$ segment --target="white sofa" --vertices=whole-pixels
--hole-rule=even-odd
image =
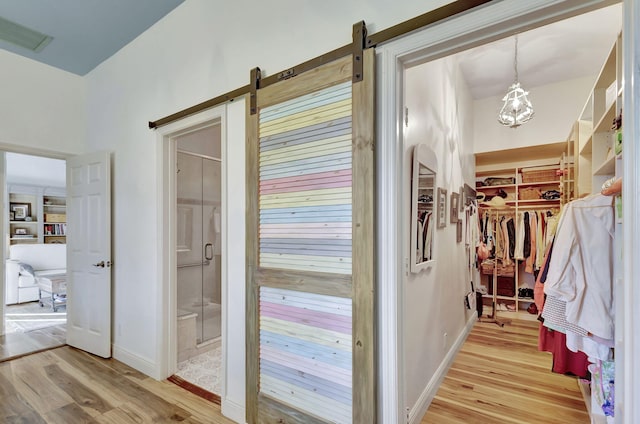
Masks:
[[[66,244],[27,244],[10,245],[9,252],[9,258],[6,262],[6,304],[13,304],[39,300],[39,289],[36,278],[45,278],[66,273]],[[35,277],[26,272],[21,264],[30,265],[34,271]]]

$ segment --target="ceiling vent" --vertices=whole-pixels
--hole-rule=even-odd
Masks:
[[[0,39],[35,52],[40,52],[49,44],[53,37],[41,33],[0,17]]]

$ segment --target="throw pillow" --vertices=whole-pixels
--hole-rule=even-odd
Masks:
[[[29,275],[35,278],[35,272],[32,266],[28,264],[24,263],[20,263],[20,274],[25,275]]]

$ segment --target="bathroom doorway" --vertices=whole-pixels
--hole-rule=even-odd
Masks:
[[[176,137],[176,202],[176,264],[177,288],[176,298],[177,314],[177,376],[211,393],[220,395],[221,335],[221,271],[222,267],[221,196],[222,184],[221,125],[216,124]]]

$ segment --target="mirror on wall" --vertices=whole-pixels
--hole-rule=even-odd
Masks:
[[[437,223],[437,209],[435,200],[436,192],[436,179],[437,161],[435,153],[425,143],[415,146],[413,152],[411,190],[411,229],[410,268],[412,272],[417,272],[429,266],[434,259],[435,245],[435,227]]]

